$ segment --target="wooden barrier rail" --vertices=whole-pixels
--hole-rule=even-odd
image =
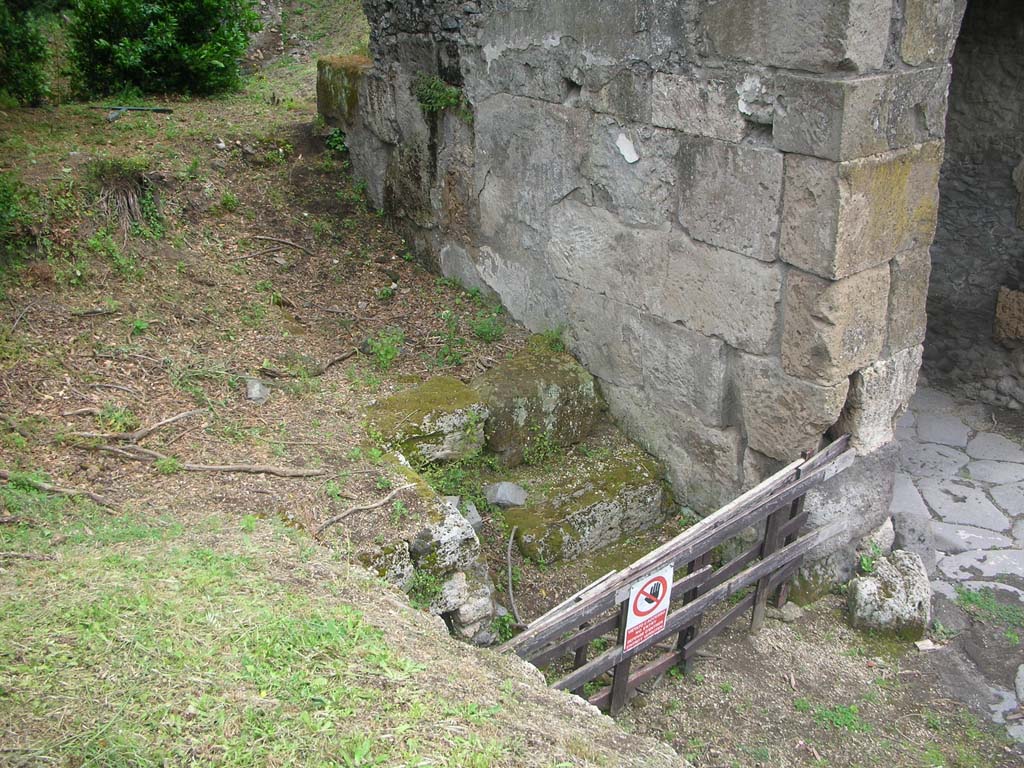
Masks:
[[[679,664],[689,667],[697,650],[750,609],[752,632],[761,628],[769,598],[774,594],[780,607],[788,597],[788,581],[798,569],[804,555],[845,528],[842,519],[822,528],[800,535],[807,516],[802,507],[806,492],[849,466],[854,459],[846,435],[813,456],[796,461],[724,507],[620,571],[602,577],[531,623],[524,631],[501,646],[501,650],[513,652],[538,667],[547,667],[572,654],[571,671],[552,685],[582,695],[586,684],[611,671],[613,682],[590,696],[589,701],[616,714],[637,686]],[[714,562],[718,549],[749,528],[765,522],[760,540],[725,562]],[[674,635],[674,648],[664,649],[637,671],[630,671],[633,658],[659,649],[661,641]],[[703,618],[713,607],[731,599],[737,601],[709,627],[702,628]],[[592,642],[612,634],[608,649],[588,661]],[[654,615],[642,619],[644,608]]]

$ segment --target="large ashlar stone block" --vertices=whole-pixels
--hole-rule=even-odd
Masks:
[[[639,123],[652,123],[653,72],[648,64],[636,63],[627,68],[614,68],[610,72],[600,67],[589,68],[586,72],[579,97],[579,104],[598,113],[609,114]]]
[[[853,447],[860,453],[869,453],[894,439],[894,422],[905,410],[915,391],[922,357],[922,346],[916,346],[898,352],[891,357],[876,362],[854,373],[851,378],[848,398],[836,428],[837,433],[850,433]]]
[[[485,100],[476,106],[475,124],[476,146],[475,185],[479,198],[481,232],[484,237],[493,237],[516,222],[536,230],[546,229],[548,209],[584,184],[580,171],[582,155],[589,142],[589,127],[584,111],[534,100],[499,95]]]
[[[927,321],[926,306],[931,268],[931,259],[929,249],[925,247],[897,254],[890,263],[890,291],[887,348],[892,351],[913,347],[924,342]]]
[[[599,118],[595,120],[589,147],[583,162],[583,174],[592,182],[595,195],[599,197],[605,196],[609,206],[626,224],[644,227],[666,227],[675,214],[678,171],[679,136],[676,132],[639,125],[623,125],[611,118]]]
[[[373,66],[372,60],[363,56],[326,56],[317,61],[317,110],[329,125],[350,124],[358,119],[360,106],[359,91],[363,77]]]
[[[845,379],[834,385],[821,385],[788,375],[774,359],[741,354],[736,369],[735,384],[749,447],[769,457],[785,461],[799,457],[802,451],[817,449],[823,435],[838,419],[846,399],[849,381]]]
[[[670,323],[652,316],[646,315],[641,318],[641,336],[644,390],[662,407],[673,411],[694,412],[700,419],[721,425],[724,421],[727,365],[726,348],[722,341],[695,333],[676,323]]]
[[[805,0],[721,0],[716,3],[702,3],[701,25],[714,52],[725,58],[814,72],[841,70],[868,71],[882,66],[889,39],[892,4],[887,0],[831,0],[827,2],[809,2]]]
[[[678,130],[691,135],[711,137],[733,142],[740,141],[748,130],[748,124],[739,110],[736,84],[729,79],[709,78],[697,73],[686,75],[655,73],[653,79],[652,108],[652,122],[656,126]]]
[[[743,449],[741,432],[735,427],[716,428],[703,423],[689,414],[689,410],[674,411],[663,408],[657,397],[638,387],[609,385],[602,387],[616,423],[628,434],[640,437],[645,448],[664,462],[675,493],[691,507],[703,513],[713,511],[735,496],[740,486],[740,468]]]
[[[946,62],[950,57],[966,4],[965,0],[905,0],[903,17],[904,25],[900,42],[900,55],[904,62],[911,66],[919,66],[926,63]]]
[[[938,179],[942,156],[942,143],[932,142],[906,149],[840,163],[792,154],[785,156],[785,188],[780,244],[780,258],[809,272],[832,279],[841,278],[888,261],[897,253],[929,246],[934,236],[938,206]]]
[[[899,450],[895,444],[889,444],[874,452],[858,457],[850,467],[808,492],[804,506],[809,514],[807,529],[819,528],[838,520],[845,521],[845,529],[828,541],[821,544],[805,559],[792,596],[800,602],[808,602],[821,597],[838,583],[845,582],[853,576],[857,560],[856,550],[861,540],[879,528],[889,515]]]
[[[667,270],[656,286],[652,310],[654,314],[670,322],[680,322],[689,329],[704,335],[719,337],[736,348],[755,353],[767,353],[774,342],[778,320],[778,304],[781,298],[781,264],[766,263],[722,249],[695,242],[677,233],[668,243]]]
[[[603,382],[629,387],[639,387],[642,381],[641,334],[640,313],[637,309],[582,286],[576,286],[568,294],[569,347],[587,369]]]
[[[828,280],[796,270],[790,270],[787,275],[785,290],[785,315],[782,339],[782,362],[785,373],[808,380],[829,384],[837,382],[878,359],[882,351],[886,338],[890,275],[888,265],[883,265],[837,281]]]
[[[667,266],[669,234],[627,227],[613,214],[605,210],[568,200],[559,205],[552,217],[550,238],[546,249],[547,261],[556,277],[605,295],[619,302],[646,310],[654,302]]]
[[[857,158],[906,147],[943,137],[950,69],[943,66],[892,74],[837,78],[825,78],[796,75],[780,75],[776,80],[778,91],[773,126],[773,142],[779,150],[834,160]]]
[[[782,195],[783,155],[778,151],[701,138],[683,139],[680,155],[679,221],[695,239],[765,261],[773,261],[776,256],[779,222],[779,202]]]

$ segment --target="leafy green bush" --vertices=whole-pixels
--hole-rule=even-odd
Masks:
[[[17,178],[8,173],[0,173],[0,272],[5,265],[14,261],[20,256],[25,246],[29,227],[29,217],[23,205],[23,188]]]
[[[77,88],[86,93],[105,95],[124,88],[136,88],[149,93],[181,92],[206,94],[235,89],[240,85],[239,59],[245,54],[249,34],[260,28],[252,0],[75,0],[75,18],[68,29]]]
[[[44,69],[47,53],[45,40],[32,15],[26,12],[12,11],[6,2],[0,5],[0,102],[11,101],[21,104],[36,104],[48,93]]]

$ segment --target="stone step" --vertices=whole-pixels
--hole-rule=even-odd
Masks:
[[[527,490],[526,504],[503,511],[506,525],[517,527],[516,540],[522,555],[538,562],[550,563],[590,556],[597,550],[664,521],[671,505],[671,496],[665,484],[663,466],[610,425],[605,424],[572,451],[538,466],[522,466],[505,473],[504,479],[517,483]]]

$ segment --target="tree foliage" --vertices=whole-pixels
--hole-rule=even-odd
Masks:
[[[128,89],[151,93],[177,92],[207,94],[236,89],[240,84],[240,60],[248,46],[248,36],[259,28],[258,17],[250,0],[76,0],[74,18],[69,29],[72,61],[79,90],[86,94],[106,94]]]
[[[44,68],[47,56],[45,39],[39,30],[34,17],[28,11],[18,8],[12,8],[5,2],[0,4],[0,102],[11,101],[22,104],[36,104],[47,94],[46,79]]]

